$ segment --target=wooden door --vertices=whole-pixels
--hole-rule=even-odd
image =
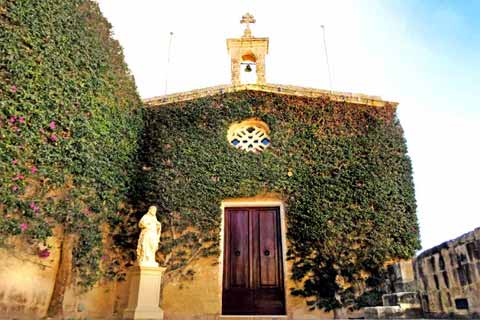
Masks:
[[[281,241],[280,240],[280,220],[278,208],[225,208],[225,234],[224,261],[222,313],[226,315],[278,315],[285,314]]]

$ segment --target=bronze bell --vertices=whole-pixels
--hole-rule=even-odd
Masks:
[[[252,70],[251,66],[249,65],[251,64],[247,64],[244,71],[247,72],[251,72]]]

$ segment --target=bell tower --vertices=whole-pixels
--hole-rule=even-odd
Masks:
[[[268,53],[269,38],[259,38],[253,37],[250,28],[250,23],[255,23],[256,21],[250,13],[246,13],[239,22],[246,25],[243,36],[240,38],[227,39],[227,48],[231,58],[231,79],[233,85],[238,85],[244,83],[250,83],[243,80],[242,74],[255,71],[256,75],[256,81],[251,83],[263,84],[266,82],[265,73],[265,57]]]

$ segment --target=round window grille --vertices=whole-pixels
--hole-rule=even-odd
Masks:
[[[240,123],[234,124],[229,128],[228,133],[228,140],[230,144],[238,149],[250,152],[258,153],[263,151],[270,146],[271,142],[269,135],[269,128],[264,122],[256,120],[245,120]]]

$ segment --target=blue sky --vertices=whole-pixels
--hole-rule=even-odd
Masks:
[[[480,107],[480,19],[476,19],[480,11],[480,1],[346,0],[342,1],[220,0],[190,1],[185,0],[169,1],[136,0],[134,5],[129,0],[99,0],[100,7],[113,26],[114,34],[124,48],[127,62],[135,77],[140,95],[145,98],[164,94],[166,76],[168,72],[168,93],[177,92],[228,83],[230,78],[229,58],[226,51],[225,38],[240,36],[243,29],[239,23],[241,15],[248,11],[254,14],[258,22],[252,27],[254,36],[266,36],[270,38],[270,52],[266,62],[267,82],[329,89],[320,24],[325,25],[328,50],[332,73],[334,90],[379,95],[386,99],[400,102],[398,114],[404,130],[413,166],[422,244],[425,249],[458,236],[480,226],[480,211],[478,201],[480,197]],[[174,32],[171,61],[167,66],[167,52],[170,31]]]
[[[400,101],[399,117],[404,128],[413,165],[422,242],[425,249],[480,226],[480,211],[478,206],[480,173],[480,110],[479,106],[480,90],[480,21],[475,17],[480,11],[480,1],[376,1],[368,10],[374,9],[378,15],[371,21],[369,34],[383,33],[383,39],[388,46],[383,53],[390,76],[384,77],[389,83],[387,90]],[[379,32],[372,29],[384,30]],[[398,44],[392,43],[401,40]]]
[[[479,98],[480,62],[480,21],[478,17],[480,10],[480,2],[476,1],[380,1],[375,3],[391,18],[396,20],[394,25],[389,27],[393,30],[404,30],[406,38],[419,47],[424,47],[423,54],[414,57],[420,68],[422,79],[430,83],[426,87],[438,89],[445,88],[438,93],[437,99],[452,99],[460,101],[456,110],[461,113],[480,113],[480,109],[476,108],[474,98]],[[438,107],[440,111],[452,109],[440,101]]]

